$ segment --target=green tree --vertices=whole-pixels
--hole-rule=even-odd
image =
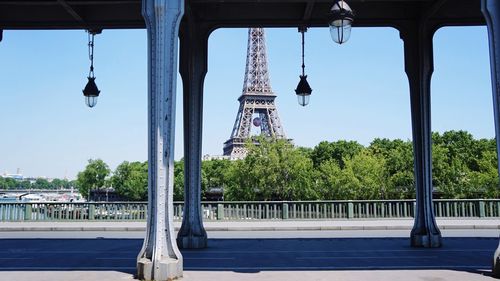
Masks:
[[[487,196],[496,196],[498,189],[496,151],[496,144],[494,140],[487,140],[485,139],[475,140],[470,133],[463,131],[448,131],[441,135],[433,132],[433,184],[436,190],[440,192],[442,197],[447,198],[475,198]]]
[[[337,161],[331,159],[321,163],[319,167],[318,178],[318,185],[320,197],[321,200],[346,200],[355,199],[358,195],[361,188],[361,184],[354,174],[353,169],[341,169],[337,162]]]
[[[48,189],[52,189],[52,187],[51,183],[49,183],[47,179],[42,178],[38,178],[33,185],[34,188],[37,189],[47,190]]]
[[[346,159],[351,159],[355,155],[361,152],[364,148],[362,145],[355,141],[351,141],[339,140],[340,141],[332,142],[322,141],[314,148],[310,155],[315,167],[319,167],[322,163],[329,160],[333,160],[337,162],[341,169],[344,167]]]
[[[312,159],[313,148],[305,147],[299,147],[301,146],[295,148],[302,153],[302,154],[308,158]]]
[[[19,188],[24,189],[30,189],[32,185],[31,186],[31,182],[27,180],[22,180],[24,181],[19,182]]]
[[[213,160],[202,161],[202,198],[205,198],[205,193],[211,188],[224,188],[228,180],[228,172],[231,166],[231,161],[226,159],[211,159]]]
[[[5,178],[5,182],[7,187],[7,189],[18,189],[19,187],[19,182],[16,180],[12,178]]]
[[[8,178],[6,178],[0,177],[0,188],[3,189],[11,189],[11,187],[9,183]]]
[[[385,182],[386,188],[384,198],[389,199],[398,199],[411,198],[415,196],[414,191],[414,178],[413,155],[412,141],[405,141],[398,139],[393,140],[377,138],[373,140],[368,149],[369,149],[374,156],[381,157],[384,159],[384,163],[386,179]]]
[[[360,188],[354,199],[387,199],[388,195],[387,184],[387,179],[384,159],[373,155],[367,151],[355,155],[352,159],[346,160],[345,166],[345,170],[352,170],[352,173],[359,182]]]
[[[51,185],[53,189],[65,189],[69,188],[69,182],[65,179],[60,179],[56,178],[51,181]]]
[[[257,140],[259,144],[247,143],[247,148],[248,152],[245,159],[237,161],[232,165],[228,174],[229,183],[225,192],[225,198],[229,200],[313,200],[318,198],[318,194],[313,187],[313,171],[312,161],[290,143],[285,140],[266,139],[260,136]]]
[[[349,159],[345,159],[344,169],[342,169],[335,160],[332,159],[321,164],[319,168],[319,187],[324,200],[343,200],[366,199],[374,199],[387,198],[388,194],[386,182],[386,177],[385,162],[383,158],[372,155],[366,150]]]
[[[148,162],[129,162],[125,161],[118,165],[110,180],[112,185],[118,194],[127,199],[133,201],[147,200],[148,176]]]
[[[78,173],[77,176],[76,185],[79,191],[84,197],[88,197],[91,190],[98,190],[106,186],[106,180],[110,173],[110,169],[106,163],[100,159],[92,160],[94,159],[89,159],[86,167],[83,171]]]
[[[184,160],[182,159],[179,161],[174,162],[174,201],[184,201]]]

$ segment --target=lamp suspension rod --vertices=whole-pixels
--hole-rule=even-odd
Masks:
[[[88,42],[89,52],[89,59],[91,63],[90,67],[89,76],[90,77],[94,77],[94,68],[93,64],[94,54],[94,37],[96,33],[92,31],[89,30],[88,33],[88,38],[89,44]]]
[[[305,37],[304,33],[306,32],[307,28],[303,26],[298,28],[301,33],[302,37],[302,70],[302,76],[305,76],[305,70],[304,55],[305,51],[304,50],[305,41],[304,37]]]

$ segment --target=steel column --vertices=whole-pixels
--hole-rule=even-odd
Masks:
[[[500,38],[500,3],[496,0],[482,0],[481,9],[486,20],[488,31],[490,55],[490,65],[491,71],[492,89],[494,113],[494,120],[496,137],[497,147],[497,153],[500,152],[500,96]],[[500,243],[493,257],[493,267],[492,271],[494,277],[500,278]],[[498,160],[499,175],[500,173],[500,158]]]
[[[201,24],[195,22],[187,7],[186,15],[181,25],[180,40],[180,71],[183,83],[184,135],[184,186],[185,190],[184,197],[183,221],[177,237],[177,243],[180,248],[192,249],[203,248],[207,248],[207,234],[203,226],[203,221],[201,215],[201,184],[202,130],[203,108],[203,93],[204,81],[207,70],[208,37],[209,33],[207,29],[203,29]]]
[[[407,24],[399,30],[404,43],[405,70],[409,80],[412,127],[412,132],[414,155],[414,166],[416,197],[416,205],[414,225],[410,235],[411,239],[411,245],[414,247],[441,247],[441,234],[435,221],[432,199],[432,170],[431,137],[431,111],[430,86],[433,69],[433,48],[432,39],[435,29],[427,26],[424,22],[420,21]]]
[[[148,159],[149,166],[148,183],[148,213],[146,235],[143,245],[137,259],[137,274],[139,279],[161,281],[174,279],[183,276],[183,259],[175,241],[173,222],[173,180],[175,125],[175,100],[176,94],[178,33],[180,21],[183,14],[184,6],[183,0],[142,0],[142,11],[146,24],[148,36]]]

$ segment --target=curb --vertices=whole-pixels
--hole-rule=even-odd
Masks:
[[[239,227],[209,226],[205,227],[206,231],[226,232],[227,231],[348,231],[379,230],[411,230],[412,226],[404,225],[380,226],[364,226],[361,225],[357,226],[318,226],[290,227],[286,226],[282,227]],[[12,227],[0,227],[0,232],[19,232],[23,231],[46,232],[74,232],[78,231],[87,232],[91,231],[94,232],[138,232],[145,231],[145,227],[95,227],[91,226],[87,227],[78,226],[72,227],[19,227],[16,226]],[[440,225],[439,228],[443,230],[469,230],[473,229],[490,230],[500,229],[500,225]],[[179,231],[179,227],[175,227],[175,231]]]

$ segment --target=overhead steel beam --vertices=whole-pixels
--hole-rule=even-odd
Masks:
[[[430,18],[440,10],[440,9],[447,0],[440,0],[436,2],[435,2],[424,12],[422,16],[422,20],[427,20]]]
[[[77,21],[85,25],[85,21],[83,19],[68,3],[64,0],[58,0],[58,2],[73,18]]]
[[[311,17],[313,9],[314,9],[315,1],[309,1],[306,6],[303,18],[303,21],[308,21]]]
[[[115,1],[71,1],[71,5],[75,6],[76,5],[119,5],[134,4],[141,3],[141,0],[117,0]],[[0,6],[4,5],[17,6],[54,6],[61,5],[57,1],[51,0],[53,1],[1,1]]]

